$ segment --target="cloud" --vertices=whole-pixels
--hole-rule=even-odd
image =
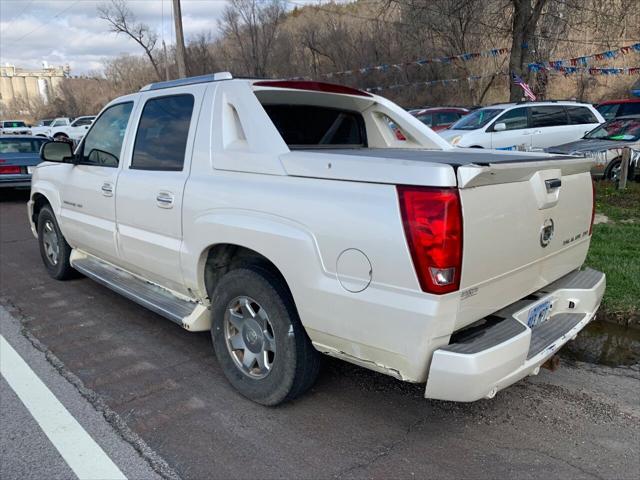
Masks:
[[[0,0],[0,62],[27,68],[39,68],[45,60],[51,65],[70,65],[72,75],[79,75],[102,69],[104,59],[122,54],[139,54],[143,52],[135,42],[124,35],[110,32],[107,23],[98,17],[97,7],[106,0]],[[218,20],[227,4],[226,0],[181,0],[184,33],[186,41],[200,33],[218,34]],[[167,45],[174,44],[174,32],[171,11],[172,0],[128,0],[127,4],[138,20],[156,30],[161,39],[163,33]],[[324,0],[297,0],[289,6],[304,3],[317,3]]]

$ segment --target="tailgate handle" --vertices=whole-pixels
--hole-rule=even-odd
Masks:
[[[545,180],[545,183],[547,192],[551,192],[551,191],[561,187],[562,181],[561,183],[561,179],[548,179],[550,180]]]

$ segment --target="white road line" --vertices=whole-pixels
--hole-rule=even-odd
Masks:
[[[96,480],[117,480],[126,479],[122,472],[46,386],[7,341],[0,334],[0,372],[63,458],[79,479]]]

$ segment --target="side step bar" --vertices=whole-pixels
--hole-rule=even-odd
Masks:
[[[210,329],[210,320],[207,307],[197,302],[181,298],[165,288],[147,281],[115,266],[79,251],[73,250],[70,261],[72,267],[91,279],[156,313],[191,331],[201,331]]]

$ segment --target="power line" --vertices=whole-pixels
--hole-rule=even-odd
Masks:
[[[35,28],[16,39],[8,42],[11,43],[16,43],[20,41],[30,35],[34,33],[49,23],[53,20],[59,17],[80,2],[80,0],[76,0],[70,5],[65,8],[54,16],[50,17],[44,22],[39,25]]]

